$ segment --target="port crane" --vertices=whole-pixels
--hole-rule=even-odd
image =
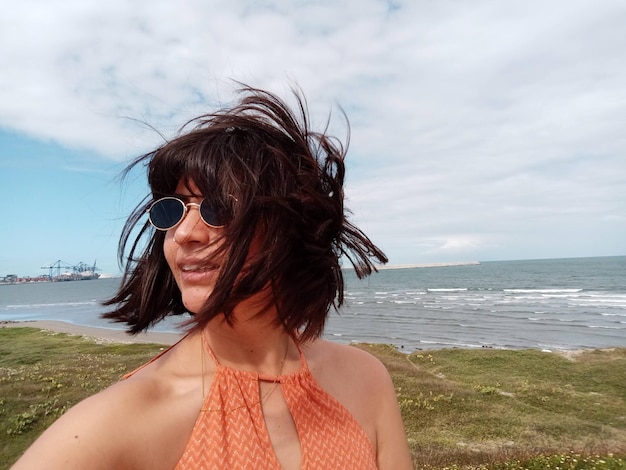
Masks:
[[[65,278],[69,280],[78,279],[98,278],[96,271],[100,270],[96,265],[96,260],[91,266],[81,261],[77,264],[73,265],[67,263],[61,260],[57,260],[57,261],[46,266],[42,266],[41,269],[45,269],[49,270],[49,276],[51,280],[61,280]]]

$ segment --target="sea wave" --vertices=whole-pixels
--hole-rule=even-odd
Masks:
[[[508,289],[506,288],[502,290],[505,292],[518,293],[556,293],[554,294],[563,293],[573,293],[582,292],[583,290],[582,288],[566,289],[546,289],[542,288],[528,289]]]
[[[467,288],[428,288],[427,291],[430,292],[461,292],[466,291],[469,289]]]
[[[48,303],[24,304],[5,305],[2,309],[28,309],[49,308],[64,307],[87,306],[98,305],[98,301],[92,300],[94,301],[70,302]]]

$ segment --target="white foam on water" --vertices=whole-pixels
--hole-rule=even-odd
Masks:
[[[465,288],[428,288],[427,291],[430,292],[457,292],[466,291],[469,289]]]

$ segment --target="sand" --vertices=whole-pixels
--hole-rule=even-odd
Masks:
[[[150,331],[146,333],[141,333],[133,336],[128,334],[123,330],[83,326],[60,321],[38,320],[36,321],[12,322],[1,323],[0,327],[24,327],[37,328],[43,330],[87,337],[91,338],[102,343],[154,343],[168,345],[173,344],[180,339],[182,335],[177,333],[167,333]]]

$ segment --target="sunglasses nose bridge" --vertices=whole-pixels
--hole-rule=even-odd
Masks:
[[[185,214],[184,214],[185,216],[190,207],[193,208],[197,208],[195,209],[200,210],[200,208],[201,204],[197,203],[190,202],[185,204],[184,203],[185,209]]]
[[[178,226],[184,223],[188,216],[190,212],[190,209],[194,209],[194,208],[198,210],[198,219],[201,220],[202,218],[200,212],[200,204],[198,203],[189,202],[187,203],[183,203],[184,210],[182,215],[176,226]]]
[[[204,237],[203,232],[198,232],[196,229],[197,225],[204,226],[202,217],[200,213],[200,203],[183,203],[184,210],[180,219],[172,228],[175,234],[174,239],[178,240],[178,244],[185,243],[191,240],[200,240],[200,237]],[[190,219],[189,217],[190,211],[192,208],[198,209],[198,213]]]

